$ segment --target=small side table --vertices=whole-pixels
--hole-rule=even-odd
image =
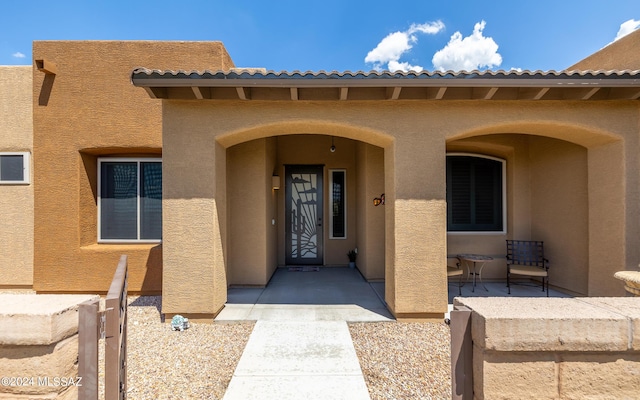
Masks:
[[[462,264],[466,263],[468,270],[467,282],[469,279],[469,275],[473,276],[472,292],[475,292],[476,280],[477,276],[480,282],[487,292],[489,290],[484,284],[481,276],[482,270],[486,263],[493,261],[492,257],[483,255],[475,254],[458,254],[457,256],[460,260]]]

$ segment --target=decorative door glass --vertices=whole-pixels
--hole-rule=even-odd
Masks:
[[[286,264],[322,264],[323,260],[322,253],[322,241],[323,237],[322,222],[322,188],[323,166],[286,166],[286,204],[285,208],[286,216]]]

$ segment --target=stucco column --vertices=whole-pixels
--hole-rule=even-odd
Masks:
[[[385,298],[395,316],[400,320],[425,319],[441,319],[447,310],[446,243],[446,188],[445,175],[446,159],[444,139],[436,135],[423,134],[397,135],[397,140],[390,146],[385,148],[386,238]]]
[[[615,272],[626,269],[625,226],[625,188],[624,181],[625,171],[624,142],[618,141],[613,143],[589,149],[588,158],[589,171],[588,175],[589,205],[589,255],[588,278],[588,296],[624,296],[623,286],[614,276]]]
[[[192,319],[211,320],[221,309],[226,301],[227,288],[225,267],[226,197],[226,150],[209,135],[182,130],[179,124],[165,123],[163,134],[163,298],[162,311],[169,317],[175,314],[182,314]]]

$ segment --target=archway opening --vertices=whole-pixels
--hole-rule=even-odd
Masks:
[[[226,150],[227,174],[228,235],[227,278],[229,286],[265,286],[278,267],[298,266],[345,267],[349,264],[348,251],[357,250],[357,268],[367,281],[384,280],[384,243],[385,239],[384,208],[375,206],[372,200],[384,193],[384,149],[362,141],[328,134],[288,134],[254,139],[231,146]]]
[[[494,256],[499,261],[488,264],[483,272],[483,279],[501,280],[506,278],[505,239],[540,240],[545,241],[545,255],[552,261],[550,271],[551,284],[572,294],[593,295],[593,278],[602,272],[602,259],[597,255],[602,249],[602,244],[593,239],[601,233],[592,229],[606,218],[610,219],[614,227],[625,217],[619,213],[605,217],[601,212],[605,206],[600,185],[604,183],[599,171],[603,169],[622,169],[612,153],[621,153],[621,148],[612,136],[584,131],[581,136],[571,135],[565,136],[572,141],[559,139],[558,131],[546,126],[537,133],[515,133],[465,134],[447,142],[447,154],[467,154],[472,157],[493,157],[505,161],[504,192],[504,214],[506,218],[503,232],[448,232],[448,253],[482,253]],[[622,190],[621,182],[611,183],[607,184],[615,193]],[[606,242],[624,252],[624,241],[620,238],[619,243]],[[620,181],[622,171],[613,171],[612,181]]]

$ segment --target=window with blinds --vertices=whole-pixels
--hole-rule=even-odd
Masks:
[[[448,155],[446,164],[447,194],[447,227],[449,232],[486,232],[503,231],[504,227],[503,197],[504,189],[504,160],[496,159],[482,156],[466,155]]]
[[[160,159],[143,158],[139,159],[127,159],[105,158],[99,160],[98,211],[99,241],[104,242],[114,241],[121,242],[159,242],[162,237],[162,164]]]

